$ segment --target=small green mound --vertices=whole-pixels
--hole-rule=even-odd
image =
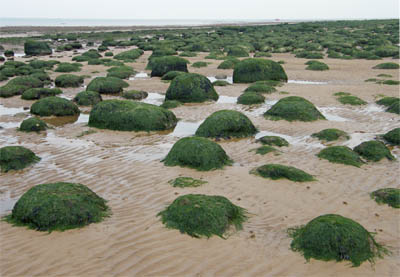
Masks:
[[[255,149],[249,151],[255,151],[257,155],[258,154],[263,155],[273,152],[275,152],[278,150],[274,148],[274,147],[266,145],[259,147]]]
[[[172,80],[179,75],[183,74],[186,72],[178,71],[170,71],[166,73],[161,77],[161,80]]]
[[[86,89],[88,91],[96,91],[100,93],[101,94],[114,94],[119,93],[123,91],[123,88],[129,87],[129,84],[121,79],[113,77],[97,77],[91,81],[88,85]]]
[[[387,204],[392,207],[395,208],[400,208],[400,189],[396,188],[384,188],[375,191],[371,193],[371,198],[375,200],[378,204]]]
[[[382,258],[384,254],[389,254],[388,250],[376,242],[372,233],[368,232],[363,226],[348,218],[333,214],[326,214],[318,217],[309,222],[307,225],[294,228],[288,230],[289,236],[293,238],[291,245],[291,249],[301,253],[308,262],[312,258],[324,261],[341,261],[346,260],[351,262],[354,267],[358,267],[365,261],[372,263],[376,257]]]
[[[149,94],[145,91],[129,90],[131,91],[123,91],[120,96],[126,99],[139,100],[141,100],[147,97],[148,95]]]
[[[208,63],[207,62],[199,61],[198,62],[194,62],[191,66],[197,68],[207,67],[208,65]]]
[[[104,55],[104,56],[109,57],[114,56],[113,52],[106,52]]]
[[[25,55],[29,55],[33,56],[40,55],[48,55],[52,54],[52,50],[51,49],[47,43],[42,41],[38,41],[28,40],[30,41],[26,41],[24,45],[24,49]]]
[[[384,63],[382,63],[377,65],[372,68],[374,69],[399,69],[399,67],[400,67],[398,63],[388,62]]]
[[[287,81],[287,76],[284,70],[281,65],[273,61],[259,58],[252,58],[243,60],[236,64],[233,74],[233,83],[250,83],[258,81],[266,80]]]
[[[118,54],[114,56],[114,59],[126,61],[124,62],[133,62],[138,58],[144,53],[144,51],[140,49],[133,49],[131,50],[125,51]],[[108,50],[109,49],[104,49],[104,51]],[[100,52],[100,49],[99,50]]]
[[[399,85],[400,83],[400,81],[394,80],[385,80],[377,82],[378,84],[393,85]]]
[[[184,103],[191,102],[203,102],[209,100],[218,100],[219,97],[209,79],[202,75],[193,73],[188,73],[177,76],[173,79],[167,91],[165,100],[177,100]]]
[[[164,101],[163,104],[160,105],[160,107],[162,107],[166,109],[170,109],[175,108],[182,105],[182,103],[178,101],[174,100],[166,100],[168,101]]]
[[[56,88],[32,88],[23,92],[22,96],[21,94],[21,99],[28,100],[34,100],[57,95],[62,93],[62,91],[60,89]]]
[[[339,102],[343,104],[356,105],[364,105],[368,103],[365,101],[355,96],[351,95],[343,95],[345,96],[340,96],[338,99]]]
[[[265,99],[265,97],[259,93],[249,91],[251,92],[245,92],[238,97],[237,102],[239,104],[248,105],[259,104],[264,103]]]
[[[108,75],[107,73],[107,77],[114,77],[122,79],[129,79],[129,77],[135,73],[135,72],[132,67],[128,66],[119,66],[117,67],[112,67],[108,69],[107,68]]]
[[[268,52],[259,51],[261,52],[256,52],[254,55],[255,59],[257,57],[272,57],[272,54]]]
[[[310,61],[306,62],[307,68],[306,66],[306,70],[321,71],[329,70],[329,66],[326,64],[322,62],[318,61]]]
[[[73,101],[77,104],[81,106],[93,106],[102,101],[102,97],[101,96],[98,92],[92,91],[81,91],[83,92],[79,92],[73,99]]]
[[[395,158],[391,153],[390,151],[382,142],[378,141],[368,141],[362,143],[354,148],[354,151],[367,160],[377,162],[386,157],[389,160],[395,160]]]
[[[233,137],[237,138],[246,137],[254,135],[257,131],[256,127],[253,124],[248,117],[240,112],[232,110],[220,110],[212,114],[200,125],[195,134],[197,136],[203,137],[222,138],[229,138]]]
[[[394,77],[392,75],[388,74],[378,74],[377,77],[389,78]]]
[[[320,158],[328,160],[328,161],[333,163],[337,163],[359,167],[363,164],[363,161],[361,160],[359,155],[348,147],[344,146],[331,146],[321,150],[317,156]]]
[[[59,183],[41,184],[33,187],[26,192],[22,196],[17,202],[12,210],[12,214],[6,217],[6,221],[19,226],[23,226],[40,231],[50,231],[57,230],[61,231],[74,228],[79,228],[89,224],[102,221],[105,217],[109,216],[110,212],[105,200],[100,197],[84,185],[71,183],[65,183],[61,182]]]
[[[127,131],[159,131],[171,129],[176,126],[177,120],[175,116],[172,112],[157,106],[149,104],[124,100],[106,100],[95,105],[90,113],[88,126],[104,129]]]
[[[40,157],[36,156],[34,152],[24,147],[20,146],[8,146],[0,148],[0,166],[2,172],[7,172],[11,170],[18,170],[23,169],[30,165],[39,161]]]
[[[224,50],[227,51],[227,56],[236,57],[248,57],[249,55],[249,53],[243,48],[239,46],[229,46],[231,47],[226,47],[228,48]]]
[[[392,130],[383,135],[383,138],[388,142],[394,145],[400,145],[400,128],[396,128]]]
[[[188,61],[185,59],[179,57],[173,56],[166,56],[162,57],[157,57],[152,59],[152,63],[151,68],[152,68],[151,77],[157,76],[162,77],[162,76],[170,71],[175,71],[188,72],[187,67]]]
[[[213,82],[212,85],[215,86],[227,86],[232,85],[228,82],[223,80],[217,80]]]
[[[78,63],[67,63],[66,62],[58,64],[56,70],[55,68],[55,72],[77,72],[81,71],[81,68],[82,64]]]
[[[351,94],[347,92],[337,92],[333,94],[335,95],[333,96],[339,96],[337,97],[342,96],[350,96]]]
[[[325,129],[317,133],[312,134],[311,136],[314,137],[318,138],[320,140],[330,141],[334,141],[339,139],[343,139],[347,140],[350,138],[349,135],[345,132],[341,130],[333,128],[329,129]]]
[[[36,117],[30,117],[32,118],[25,119],[21,124],[19,128],[20,131],[29,132],[39,132],[47,129],[48,127],[46,123],[42,120]]]
[[[50,96],[39,100],[32,104],[30,111],[33,114],[41,116],[67,116],[76,115],[80,113],[79,108],[70,100],[54,96]]]
[[[259,142],[264,145],[271,145],[281,147],[285,146],[289,146],[289,143],[285,139],[278,136],[263,136],[256,141]]]
[[[266,164],[255,169],[250,172],[265,178],[269,178],[275,180],[285,178],[292,181],[297,182],[307,182],[315,180],[313,176],[301,170],[294,167],[277,164]]]
[[[396,97],[383,97],[383,98],[375,102],[378,104],[381,105],[388,107],[397,102],[400,102],[400,98]]]
[[[244,92],[250,92],[265,93],[269,94],[277,91],[276,90],[273,86],[266,85],[261,83],[255,83],[246,88]]]
[[[168,183],[172,185],[174,187],[182,187],[180,188],[189,187],[197,187],[207,183],[209,182],[197,179],[196,179],[189,177],[178,177],[178,178],[168,181]]]
[[[84,83],[84,79],[83,76],[79,76],[71,74],[63,74],[58,76],[57,76],[55,80],[55,85],[58,87],[66,88],[69,87],[79,87]]]
[[[396,101],[398,102],[395,102],[388,107],[385,111],[388,112],[393,113],[400,114],[400,101]]]
[[[221,168],[225,165],[231,165],[232,161],[220,145],[205,138],[199,137],[186,137],[177,141],[169,152],[165,159],[162,160],[166,166],[177,166],[188,167],[203,171],[213,170]]]
[[[179,56],[184,57],[196,57],[197,55],[197,53],[188,51],[187,51],[180,53]]]
[[[234,69],[235,65],[241,61],[235,58],[230,58],[228,59],[223,61],[217,68],[220,69]]]
[[[167,228],[178,229],[181,233],[185,233],[193,237],[199,238],[204,236],[204,237],[210,238],[213,234],[225,239],[224,235],[231,225],[235,226],[236,230],[242,229],[242,223],[247,220],[246,210],[233,204],[226,198],[222,196],[211,196],[195,194],[187,194],[179,197],[163,211],[158,214]]]
[[[305,99],[301,97],[295,96],[290,96],[281,99],[267,111],[263,115],[274,120],[278,120],[283,119],[289,121],[314,121],[320,119],[325,119],[325,118],[312,103]]]

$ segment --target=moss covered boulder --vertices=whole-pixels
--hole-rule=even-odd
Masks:
[[[165,100],[177,100],[184,103],[191,102],[203,102],[209,100],[218,100],[219,97],[212,84],[209,79],[202,75],[198,74],[191,73],[187,73],[178,76],[173,79],[167,91]]]
[[[125,131],[158,131],[171,129],[176,126],[177,120],[174,114],[166,109],[154,105],[143,103],[124,100],[106,100],[95,105],[90,113],[89,122],[89,126],[98,128]]]
[[[326,64],[322,62],[318,61],[310,61],[306,62],[307,68],[306,66],[306,70],[318,71],[322,71],[329,70],[329,66]]]
[[[399,69],[400,67],[398,63],[390,62],[385,62],[387,63],[382,63],[377,65],[372,68],[374,69]]]
[[[228,59],[223,61],[217,68],[220,69],[234,69],[235,65],[241,61],[239,60],[234,58],[230,58]]]
[[[11,80],[5,85],[1,87],[0,88],[0,97],[10,97],[23,94],[23,92],[31,88],[40,88],[44,86],[44,82],[38,78],[31,76],[18,76]]]
[[[344,146],[332,146],[324,149],[320,151],[317,155],[319,158],[325,159],[333,163],[337,163],[359,167],[364,163],[361,159],[357,152],[355,152],[348,147]]]
[[[396,188],[382,188],[384,189],[379,189],[371,193],[371,198],[375,200],[378,204],[386,204],[394,208],[400,208],[400,189]]]
[[[61,94],[62,92],[60,89],[56,88],[32,88],[23,92],[23,93],[21,96],[22,99],[27,100],[34,100],[43,98],[51,96],[55,96]]]
[[[2,172],[7,172],[10,170],[19,170],[25,168],[30,165],[39,161],[40,157],[36,156],[31,150],[21,146],[8,146],[0,148],[0,166]]]
[[[255,92],[245,92],[238,97],[237,102],[239,104],[247,105],[260,104],[265,102],[265,97],[259,93]]]
[[[325,118],[312,103],[305,99],[301,97],[295,96],[290,96],[281,99],[267,111],[263,114],[268,118],[275,120],[283,119],[289,121],[313,121]]]
[[[231,165],[232,161],[220,145],[205,138],[197,137],[185,137],[176,142],[163,161],[166,166],[177,166],[188,167],[203,171],[218,169],[223,167],[226,165]]]
[[[66,88],[69,87],[78,87],[82,86],[84,82],[84,78],[81,76],[79,76],[71,74],[62,74],[58,76],[57,76],[55,80],[55,85],[58,87]]]
[[[164,74],[161,78],[161,80],[168,80],[166,81],[172,80],[179,75],[183,74],[186,72],[178,71],[168,71],[168,72]]]
[[[245,89],[245,92],[251,92],[264,93],[269,94],[277,91],[276,90],[273,86],[270,86],[265,84],[259,83],[255,83],[249,86],[249,87]]]
[[[373,141],[370,141],[364,142],[354,148],[354,151],[369,161],[372,161],[376,162],[386,157],[389,160],[394,160],[395,158],[391,153],[389,149],[381,142],[372,140]]]
[[[388,142],[391,144],[396,145],[400,145],[400,128],[396,128],[392,130],[383,135],[383,138]]]
[[[24,49],[25,55],[37,56],[40,55],[48,55],[52,54],[52,51],[50,47],[46,42],[42,41],[37,41],[29,40],[31,41],[26,41],[24,45]]]
[[[291,249],[301,253],[308,262],[312,258],[317,260],[328,261],[348,261],[354,266],[360,266],[365,260],[373,263],[375,258],[381,257],[388,252],[384,247],[376,242],[372,233],[368,232],[365,228],[358,223],[348,218],[333,214],[327,214],[315,218],[304,226],[289,229],[289,234],[293,239],[291,243]]]
[[[30,112],[33,114],[41,116],[66,116],[79,115],[80,111],[77,105],[76,105],[70,100],[54,96],[50,96],[52,97],[47,97],[39,100],[34,103],[31,107]]]
[[[58,64],[56,70],[55,68],[55,72],[77,72],[81,71],[82,64],[78,63],[69,63],[66,62]]]
[[[311,136],[314,137],[318,138],[319,140],[330,141],[334,141],[340,139],[348,140],[350,137],[347,133],[341,130],[333,128],[329,128],[331,129],[325,129],[317,133],[312,134]]]
[[[398,97],[384,97],[379,100],[375,102],[378,104],[381,105],[388,107],[397,102],[400,102],[400,98]]]
[[[48,127],[46,123],[42,120],[36,117],[30,117],[32,118],[25,119],[21,124],[19,128],[20,131],[29,132],[39,132],[47,129]]]
[[[242,223],[247,220],[246,210],[233,204],[226,198],[222,196],[212,196],[196,194],[189,194],[178,197],[175,201],[164,210],[157,215],[160,216],[163,223],[168,228],[176,229],[193,237],[205,237],[209,238],[214,234],[224,239],[224,235],[231,225],[232,225],[238,230],[242,229]]]
[[[123,65],[125,66],[122,66],[114,67],[107,69],[108,75],[107,73],[107,77],[114,77],[122,79],[129,79],[129,77],[135,73],[134,69],[132,67]]]
[[[173,56],[166,56],[162,57],[158,57],[153,59],[151,69],[152,67],[151,77],[157,76],[161,77],[170,71],[175,71],[188,72],[187,67],[188,61],[185,59],[179,57]]]
[[[57,230],[61,231],[74,228],[80,228],[88,224],[102,221],[105,217],[109,216],[110,212],[105,200],[97,195],[87,187],[80,184],[59,182],[61,183],[57,183],[41,184],[33,187],[23,194],[14,206],[12,214],[6,217],[6,221],[19,226],[23,226],[40,231],[52,231]]]
[[[232,110],[220,110],[212,114],[200,125],[195,134],[197,136],[203,137],[222,138],[229,138],[233,137],[236,138],[252,136],[257,132],[256,128],[247,116],[240,112]]]
[[[236,64],[233,74],[233,83],[250,83],[258,81],[266,80],[287,81],[287,76],[284,70],[281,65],[276,62],[269,60],[257,58],[243,60]]]
[[[114,94],[122,92],[124,88],[129,87],[129,84],[119,78],[111,77],[97,77],[91,81],[88,85],[86,90],[89,91],[96,91],[100,93],[101,94]]]
[[[102,97],[101,96],[98,92],[92,91],[81,91],[83,92],[79,92],[73,99],[73,103],[74,101],[77,105],[84,106],[93,106],[102,101]]]
[[[264,136],[256,140],[259,142],[264,145],[276,146],[281,147],[285,146],[289,146],[289,142],[283,138],[278,136]]]
[[[128,91],[123,91],[120,96],[126,99],[136,100],[140,100],[145,99],[148,95],[149,94],[145,91],[132,90]]]
[[[296,182],[306,182],[315,180],[313,176],[301,170],[294,167],[277,164],[266,164],[255,169],[250,172],[265,178],[269,178],[275,180],[284,178]]]

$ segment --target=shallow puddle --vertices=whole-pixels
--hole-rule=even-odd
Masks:
[[[243,109],[242,109],[245,114],[253,116],[258,116],[262,115],[268,110],[275,104],[279,101],[277,100],[267,100],[263,103],[265,104],[257,105],[249,105],[251,106],[246,105],[242,105]]]
[[[314,81],[304,80],[288,80],[288,83],[291,84],[295,84],[312,85],[325,85],[329,83],[327,82]]]
[[[216,103],[219,104],[236,104],[237,102],[237,97],[233,97],[229,96],[220,95],[219,98]]]
[[[8,191],[2,195],[0,195],[0,215],[5,215],[11,212],[15,204],[18,200],[18,198],[11,198],[11,195],[9,191]]]
[[[197,122],[191,122],[179,121],[173,131],[170,135],[170,136],[181,137],[191,136],[195,134],[196,131],[203,121]]]
[[[336,114],[335,115],[335,111],[339,110],[339,108],[331,107],[319,107],[318,110],[324,115],[326,119],[330,121],[334,121],[341,122],[350,121],[349,119],[342,117]]]
[[[86,147],[93,146],[94,143],[89,141],[77,139],[69,139],[61,137],[56,136],[54,133],[54,132],[49,131],[51,132],[47,132],[47,135],[45,139],[47,143],[54,145],[61,146],[83,147]]]
[[[144,72],[140,72],[134,75],[134,76],[129,78],[129,80],[145,79],[150,79],[149,75],[147,74],[149,73]]]
[[[159,106],[164,102],[165,96],[165,95],[158,93],[148,93],[148,97],[147,97],[144,99],[140,101],[148,104],[151,104]]]
[[[258,133],[257,133],[255,137],[257,139],[258,139],[264,136],[278,136],[283,138],[288,141],[290,145],[301,146],[305,146],[306,149],[315,148],[323,148],[326,146],[321,143],[310,136],[293,137],[291,136],[281,134],[268,131],[262,131]]]
[[[6,115],[13,116],[19,113],[27,113],[27,110],[23,110],[25,109],[23,107],[15,108],[4,107],[1,103],[0,106],[0,116]]]
[[[222,79],[218,79],[214,76],[209,76],[207,77],[211,82],[212,83],[218,80],[221,81],[225,81],[229,83],[229,84],[233,84],[233,77],[231,76],[226,77],[228,78]]]

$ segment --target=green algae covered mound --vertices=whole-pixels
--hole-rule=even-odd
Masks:
[[[307,65],[306,70],[318,71],[322,71],[329,70],[329,66],[323,62],[317,61],[312,60],[305,63]]]
[[[174,100],[166,100],[168,101],[165,101],[159,106],[167,109],[169,109],[175,108],[182,105],[182,103],[178,101]]]
[[[84,78],[81,76],[79,76],[71,74],[62,74],[58,76],[57,76],[55,80],[55,85],[58,87],[66,88],[69,87],[80,87],[84,82]]]
[[[213,234],[225,239],[224,235],[231,225],[232,225],[238,230],[242,229],[242,223],[247,220],[246,210],[233,204],[226,198],[222,196],[212,196],[196,194],[188,194],[176,198],[171,205],[161,212],[158,215],[167,228],[176,229],[193,237],[199,238],[204,237],[210,238]]]
[[[126,100],[106,100],[95,105],[90,113],[88,126],[104,129],[127,131],[158,131],[170,129],[176,126],[177,120],[174,114],[166,109],[154,105]]]
[[[339,262],[345,260],[351,262],[354,267],[358,267],[365,261],[373,263],[375,258],[380,257],[390,252],[375,241],[373,234],[369,232],[362,226],[358,223],[348,218],[333,214],[327,214],[315,218],[304,226],[289,229],[288,232],[293,239],[291,243],[291,249],[301,253],[308,262],[312,258],[324,261],[335,261]]]
[[[123,91],[120,96],[126,99],[139,100],[141,100],[147,97],[148,95],[149,94],[145,91],[132,90],[128,91]]]
[[[232,110],[220,110],[212,114],[200,125],[195,134],[197,136],[203,137],[222,138],[228,138],[232,137],[237,138],[252,136],[257,132],[256,128],[247,116],[240,112]]]
[[[57,183],[41,184],[33,187],[23,194],[17,202],[12,210],[12,214],[6,217],[6,221],[19,226],[23,226],[40,231],[52,231],[57,230],[61,231],[69,229],[78,228],[82,227],[91,223],[99,222],[111,214],[105,200],[85,186],[80,184],[59,182],[61,183]]]
[[[255,169],[250,172],[265,178],[269,178],[275,180],[284,178],[296,182],[307,182],[315,180],[313,176],[301,170],[294,167],[277,164],[266,164]]]
[[[37,78],[33,76],[18,76],[11,80],[6,84],[5,85],[0,87],[0,97],[10,97],[23,94],[23,92],[31,88],[40,88],[44,86],[44,82],[38,78]]]
[[[33,114],[41,116],[69,116],[76,115],[80,113],[79,107],[70,100],[54,96],[50,96],[39,100],[34,103],[31,107],[30,112]]]
[[[264,116],[274,120],[278,120],[283,119],[289,121],[313,121],[325,118],[312,103],[305,99],[301,97],[295,96],[290,96],[281,99],[266,112],[265,111]]]
[[[179,57],[173,56],[165,56],[161,57],[153,58],[152,63],[152,67],[151,77],[157,76],[160,77],[171,71],[173,71],[188,72],[187,67],[188,61],[185,59]]]
[[[23,92],[22,96],[21,94],[21,99],[28,100],[34,100],[43,98],[51,96],[55,96],[62,93],[62,92],[60,89],[56,88],[32,88]]]
[[[341,130],[333,128],[329,128],[331,129],[325,129],[317,133],[312,134],[311,136],[314,137],[318,138],[320,140],[330,141],[334,141],[339,139],[343,139],[347,140],[350,138],[348,134],[345,132]]]
[[[21,124],[19,128],[20,131],[29,132],[39,132],[47,129],[48,127],[46,123],[42,120],[36,117],[30,117],[32,118],[25,119]]]
[[[189,187],[197,187],[207,183],[209,182],[197,179],[196,179],[189,177],[178,177],[167,182],[170,184],[174,187],[182,187],[180,188]]]
[[[39,161],[40,157],[36,156],[34,152],[24,147],[20,146],[8,146],[0,148],[0,166],[2,172],[7,172],[10,170],[18,170],[23,169],[30,165]]]
[[[256,141],[259,142],[264,145],[276,146],[281,147],[285,146],[289,146],[289,142],[283,138],[278,136],[263,136]]]
[[[386,112],[394,113],[396,114],[400,114],[400,101],[396,101],[398,102],[395,102],[386,109]]]
[[[399,69],[400,67],[398,63],[390,62],[385,62],[387,63],[382,63],[377,65],[372,68],[374,69]]]
[[[81,71],[82,64],[78,63],[70,63],[65,62],[58,64],[56,70],[55,68],[55,72],[77,72]]]
[[[221,168],[225,165],[231,165],[232,161],[220,145],[205,138],[197,137],[185,137],[176,142],[163,161],[165,166],[177,166],[188,167],[203,171],[213,170]]]
[[[179,75],[183,74],[186,72],[178,71],[168,71],[168,72],[164,74],[161,78],[161,80],[172,80]]]
[[[384,189],[379,189],[375,191],[370,194],[371,198],[375,200],[378,204],[386,204],[394,208],[400,208],[400,189],[396,188],[382,188]]]
[[[276,90],[273,86],[272,86],[261,83],[257,83],[257,82],[251,85],[247,88],[246,88],[244,92],[251,92],[264,93],[269,94],[277,91]]]
[[[367,104],[367,102],[363,100],[356,96],[350,95],[343,95],[345,96],[340,96],[338,99],[339,102],[343,104],[347,104],[356,106],[359,105],[363,105]]]
[[[96,91],[100,93],[101,94],[116,94],[122,92],[124,88],[128,87],[129,85],[128,83],[119,78],[113,77],[97,77],[91,81],[88,85],[86,89],[88,91]]]
[[[320,158],[328,160],[329,162],[355,166],[360,167],[363,163],[359,155],[348,147],[344,146],[330,146],[320,151],[317,155]]]
[[[83,92],[79,92],[73,99],[73,101],[77,104],[81,106],[93,106],[98,103],[102,101],[102,97],[101,96],[98,92],[92,91],[81,91]]]
[[[202,75],[193,73],[187,73],[178,76],[173,79],[167,91],[165,100],[177,100],[184,103],[193,102],[203,102],[209,100],[218,100],[219,97],[212,84],[209,79]]]
[[[248,105],[259,104],[264,103],[265,99],[265,97],[259,93],[255,92],[245,92],[239,96],[237,100],[238,105],[239,104]]]
[[[233,74],[233,83],[250,83],[258,81],[267,80],[271,80],[282,81],[286,82],[288,78],[284,70],[281,65],[276,62],[269,60],[258,58],[252,58],[243,60],[236,64]]]
[[[375,102],[378,104],[381,105],[388,107],[397,102],[400,102],[400,98],[398,97],[384,97],[379,100]]]
[[[37,41],[29,40],[31,41],[26,41],[24,44],[24,49],[25,55],[37,56],[38,55],[48,55],[52,54],[52,50],[51,49],[47,43],[42,41]]]
[[[120,66],[114,67],[107,69],[108,75],[107,73],[107,77],[114,77],[122,79],[129,79],[129,77],[135,73],[134,69],[132,67],[123,65],[125,66]]]
[[[235,58],[230,58],[225,60],[216,68],[219,69],[234,69],[235,65],[241,61]]]
[[[367,141],[362,143],[354,148],[354,151],[369,161],[372,161],[376,162],[386,157],[389,160],[394,160],[395,158],[391,153],[389,149],[381,142],[372,140],[373,141]]]
[[[396,128],[392,130],[383,135],[383,138],[388,142],[391,144],[396,145],[400,145],[400,128]]]
[[[144,53],[144,51],[140,49],[133,49],[131,50],[125,51],[118,54],[114,56],[114,59],[121,60],[122,60],[125,62],[133,62],[138,58]]]

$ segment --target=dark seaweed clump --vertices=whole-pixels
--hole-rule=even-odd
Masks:
[[[396,145],[400,145],[400,128],[396,128],[392,130],[383,135],[383,138],[388,142],[391,144]]]
[[[296,182],[306,182],[315,180],[313,176],[301,170],[294,167],[277,164],[266,164],[255,169],[251,173],[258,175],[265,178],[269,178],[275,180],[284,178]]]
[[[258,81],[266,80],[287,81],[287,76],[284,70],[281,65],[276,62],[269,60],[258,58],[252,58],[243,60],[236,64],[233,74],[233,83],[250,83]]]
[[[359,167],[364,163],[361,159],[357,152],[356,152],[345,146],[330,146],[320,151],[318,155],[316,155],[320,158],[325,159],[333,163],[337,163]]]
[[[25,119],[21,124],[19,128],[20,131],[29,132],[39,132],[47,129],[48,127],[46,123],[42,120],[36,117],[30,117],[32,118]]]
[[[91,81],[88,85],[86,89],[88,91],[96,91],[100,93],[101,94],[116,94],[122,92],[124,88],[128,87],[129,85],[128,83],[119,78],[113,77],[97,77]]]
[[[264,145],[279,146],[277,147],[289,146],[289,145],[288,141],[281,137],[277,136],[263,136],[256,141],[259,142]]]
[[[389,62],[385,62],[387,63],[382,63],[377,65],[372,68],[374,69],[399,69],[399,64],[397,63]]]
[[[70,100],[54,96],[50,96],[39,100],[34,103],[31,107],[30,112],[33,114],[41,116],[69,116],[76,115],[80,113],[79,107]]]
[[[355,153],[356,152],[367,160],[376,162],[386,157],[389,160],[395,160],[395,158],[391,153],[390,151],[382,142],[373,140],[371,141],[364,142],[354,148]]]
[[[379,189],[371,193],[371,198],[375,200],[378,204],[387,204],[390,206],[394,208],[400,208],[400,189],[396,188],[382,188],[384,189]]]
[[[334,141],[339,139],[341,138],[347,140],[350,138],[348,134],[345,132],[341,130],[333,128],[329,129],[325,129],[317,133],[312,134],[311,136],[314,137],[318,138],[320,140],[330,141]]]
[[[182,187],[180,188],[189,187],[197,187],[207,183],[207,181],[196,179],[189,177],[179,177],[169,181],[167,182],[172,185],[174,187]]]
[[[40,157],[36,156],[31,150],[21,146],[8,146],[0,148],[0,166],[2,172],[7,172],[11,170],[19,170],[23,169],[32,164],[40,161]]]
[[[73,101],[77,104],[81,106],[93,106],[102,101],[102,97],[101,96],[98,92],[92,91],[81,91],[83,92],[79,92],[73,99]]]

